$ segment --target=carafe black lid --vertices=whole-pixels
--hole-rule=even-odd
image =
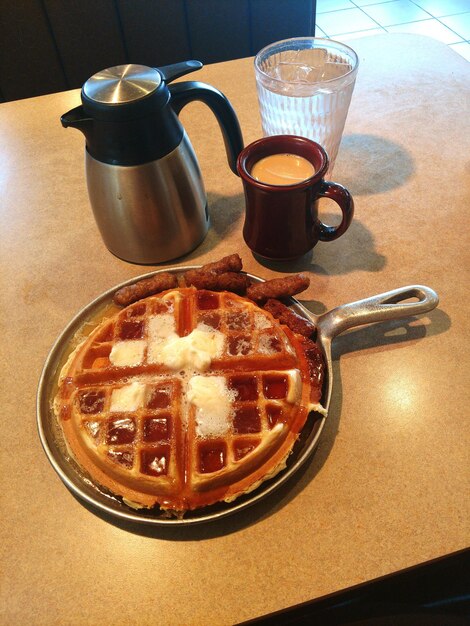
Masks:
[[[183,82],[168,87],[169,82],[203,67],[200,61],[190,60],[156,68],[131,64],[112,67],[99,72],[86,81],[81,90],[82,104],[61,116],[63,127],[74,127],[85,134],[88,153],[97,160],[109,164],[126,166],[142,164],[158,159],[172,152],[181,142],[184,130],[178,118],[181,109],[191,101],[199,100],[207,104],[216,116],[222,129],[231,168],[236,174],[236,159],[243,146],[242,136],[236,115],[227,99],[217,89],[199,82]]]

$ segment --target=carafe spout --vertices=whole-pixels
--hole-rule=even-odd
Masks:
[[[86,135],[92,129],[93,123],[93,119],[87,115],[84,111],[83,106],[80,105],[72,109],[66,113],[61,116],[61,123],[64,128],[71,127],[78,129]]]

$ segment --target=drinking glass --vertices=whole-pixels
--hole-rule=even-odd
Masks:
[[[265,136],[286,134],[303,136],[315,141],[324,147],[328,155],[330,164],[328,174],[332,171],[338,151],[354,87],[358,66],[358,57],[352,48],[334,40],[310,37],[288,39],[271,44],[261,50],[255,57],[255,73],[263,132]]]

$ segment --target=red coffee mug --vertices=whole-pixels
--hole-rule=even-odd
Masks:
[[[262,138],[249,145],[240,153],[237,163],[238,172],[243,181],[246,205],[246,210],[243,234],[246,243],[253,252],[267,259],[274,260],[291,260],[301,256],[313,248],[318,241],[332,241],[344,234],[350,225],[354,214],[354,203],[351,194],[342,186],[336,183],[324,180],[324,175],[328,168],[328,157],[324,149],[317,143],[303,137],[290,135],[277,135]],[[306,158],[313,166],[316,174],[298,183],[286,185],[276,185],[260,182],[251,175],[252,168],[258,160],[273,154],[294,154]],[[342,220],[338,226],[327,226],[318,219],[318,201],[320,197],[332,198],[342,210]]]

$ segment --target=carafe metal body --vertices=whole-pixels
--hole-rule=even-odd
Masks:
[[[158,263],[184,255],[196,247],[205,237],[209,224],[206,195],[200,169],[193,149],[185,131],[180,143],[173,151],[161,158],[141,165],[122,166],[104,163],[94,158],[86,151],[86,174],[89,197],[95,219],[105,244],[112,253],[125,260],[143,264]]]

